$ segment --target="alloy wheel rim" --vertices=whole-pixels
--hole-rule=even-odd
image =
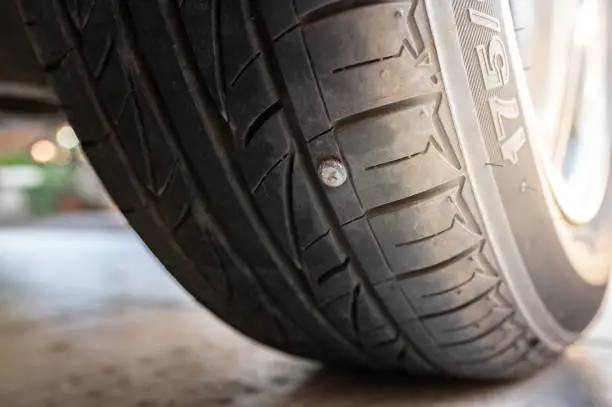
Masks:
[[[549,183],[558,207],[569,222],[576,224],[589,223],[598,213],[606,193],[609,179],[611,139],[607,121],[607,13],[605,0],[542,0],[536,1],[510,0],[516,34],[533,109],[537,119],[539,149]]]

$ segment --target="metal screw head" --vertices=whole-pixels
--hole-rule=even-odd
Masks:
[[[348,173],[346,167],[340,160],[333,158],[323,160],[319,165],[318,171],[319,176],[322,182],[326,185],[330,187],[339,187],[343,185],[346,181],[348,177]]]

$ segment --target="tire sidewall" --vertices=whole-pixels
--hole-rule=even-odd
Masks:
[[[560,214],[543,171],[537,144],[536,126],[522,69],[508,3],[501,0],[474,1],[468,2],[458,0],[445,4],[432,0],[428,0],[427,5],[445,86],[464,155],[470,180],[500,272],[517,306],[534,332],[551,348],[559,350],[573,342],[598,312],[606,290],[607,278],[596,284],[590,284],[580,275],[585,273],[578,267],[601,267],[605,276],[609,270],[612,224],[612,194],[609,187],[602,210],[591,223],[581,226],[572,226]],[[495,37],[502,40],[510,70],[502,85],[488,89],[478,51],[489,47]],[[496,126],[490,102],[496,99],[518,104],[519,115],[501,122],[509,135],[524,133],[525,139],[516,152],[515,162],[502,154],[502,143],[510,138],[501,138]],[[475,11],[500,22],[498,33],[494,25],[487,27],[476,24],[469,17]]]

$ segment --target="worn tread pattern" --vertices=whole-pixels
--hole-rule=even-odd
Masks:
[[[452,123],[422,1],[264,0],[51,1],[21,0],[22,9],[41,61],[49,73],[88,156],[127,218],[172,274],[202,303],[243,333],[285,351],[330,362],[359,364],[378,368],[490,378],[513,377],[530,373],[551,361],[556,356],[536,340],[523,321],[496,269],[471,193]],[[348,165],[351,181],[339,188],[324,188],[315,171],[320,159],[339,157]]]

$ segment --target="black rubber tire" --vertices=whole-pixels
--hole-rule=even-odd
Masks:
[[[565,297],[556,286],[518,305],[520,291],[569,267],[546,259],[567,259],[556,237],[544,194],[532,193],[541,183],[528,145],[520,151],[521,166],[492,162],[478,164],[466,145],[458,99],[449,98],[454,73],[474,81],[471,91],[461,96],[466,109],[480,113],[486,105],[485,90],[468,48],[464,66],[439,66],[438,48],[448,56],[459,51],[460,41],[482,38],[487,32],[462,23],[464,0],[452,3],[459,20],[448,30],[458,41],[440,42],[429,3],[343,0],[97,0],[21,0],[22,13],[40,60],[46,67],[88,157],[126,217],[165,266],[192,295],[235,328],[265,344],[290,353],[334,363],[477,378],[507,378],[529,374],[552,361],[586,325],[599,307],[605,284],[596,287],[577,313],[563,311],[570,340],[553,343],[537,316],[536,303]],[[514,240],[535,283],[515,278],[490,235],[499,236],[497,219],[482,216],[482,183],[474,178],[496,175],[498,192],[514,195],[507,212]],[[350,180],[338,188],[328,188],[318,180],[317,165],[330,156],[345,162]],[[609,241],[608,214],[588,232],[589,239]],[[499,0],[467,3],[489,13],[499,13]],[[592,255],[600,256],[609,246],[596,245]],[[516,91],[514,81],[499,94]],[[493,126],[480,123],[483,132],[492,132]],[[469,140],[485,148],[483,137]],[[528,224],[531,215],[539,219],[538,225]]]

